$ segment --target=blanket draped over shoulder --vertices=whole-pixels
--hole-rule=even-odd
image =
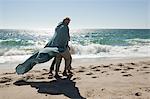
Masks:
[[[18,74],[23,74],[27,72],[33,68],[33,66],[39,63],[43,63],[48,61],[54,57],[56,57],[57,54],[63,52],[67,49],[69,40],[70,40],[69,29],[67,25],[62,22],[61,21],[55,29],[55,32],[51,40],[47,43],[45,47],[39,51],[34,53],[34,54],[23,63],[18,65],[16,68],[17,75]]]

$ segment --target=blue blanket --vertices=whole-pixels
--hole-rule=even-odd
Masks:
[[[37,65],[35,64],[43,63],[48,61],[57,55],[59,52],[57,47],[46,47],[40,50],[41,51],[36,52],[23,63],[18,65],[16,68],[16,73],[19,74],[17,75],[26,73],[33,68],[33,66]]]

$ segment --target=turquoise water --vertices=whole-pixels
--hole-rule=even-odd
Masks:
[[[86,30],[86,32],[82,31],[80,35],[76,35],[76,33],[72,38],[72,40],[83,45],[86,45],[94,43],[95,44],[108,45],[112,45],[123,46],[136,45],[132,42],[129,41],[133,41],[138,43],[142,43],[144,44],[148,41],[146,40],[150,40],[150,30],[148,29],[104,29],[102,30],[98,29],[96,30]],[[145,41],[145,42],[143,41],[144,39]]]
[[[86,56],[106,57],[129,57],[150,56],[150,29],[81,29],[79,30],[71,30],[70,32],[71,36],[71,40],[69,44],[71,48],[71,53],[74,55],[88,57]],[[39,50],[45,46],[46,44],[51,38],[54,32],[48,31],[42,31],[24,30],[4,29],[0,29],[0,56],[4,58],[4,56],[13,56],[26,55],[30,55],[36,51]]]
[[[71,33],[71,41],[75,43],[83,45],[94,44],[109,45],[126,46],[132,45],[136,45],[135,42],[141,44],[139,43],[143,44],[147,43],[150,39],[150,29],[88,29],[90,30],[87,29],[83,30],[76,31],[73,33]],[[7,30],[3,29],[5,30],[0,30],[0,46],[1,48],[8,47],[17,47],[34,45],[35,43],[39,41],[44,42],[46,43],[51,37],[51,35],[46,35],[47,36],[41,35],[37,35],[38,32],[34,31],[22,30]],[[44,33],[46,34],[46,32]],[[131,42],[132,41],[134,42]]]

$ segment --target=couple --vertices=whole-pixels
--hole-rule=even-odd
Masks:
[[[58,24],[58,25],[55,29],[55,33],[52,38],[50,42],[48,42],[48,44],[44,47],[57,47],[59,51],[59,55],[58,53],[57,55],[54,59],[50,68],[50,73],[52,74],[53,69],[54,71],[54,66],[56,63],[55,76],[56,78],[60,77],[58,73],[62,58],[64,58],[65,62],[65,68],[63,74],[65,76],[69,75],[66,73],[71,73],[70,68],[71,70],[71,65],[72,59],[71,55],[69,51],[69,48],[68,43],[70,40],[69,28],[68,26],[70,22],[70,18],[67,17],[62,20],[64,21]]]

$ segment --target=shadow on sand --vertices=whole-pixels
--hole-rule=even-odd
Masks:
[[[30,85],[32,87],[36,87],[34,88],[38,89],[39,94],[40,93],[43,93],[53,95],[59,95],[63,94],[69,98],[74,99],[72,98],[81,99],[87,99],[81,96],[77,87],[75,87],[76,82],[74,82],[71,80],[70,80],[72,76],[68,78],[60,78],[56,80],[53,80],[49,82],[50,81],[45,82],[47,81],[38,81],[40,82],[29,81],[21,80],[14,82],[14,85],[21,86],[26,85]]]

